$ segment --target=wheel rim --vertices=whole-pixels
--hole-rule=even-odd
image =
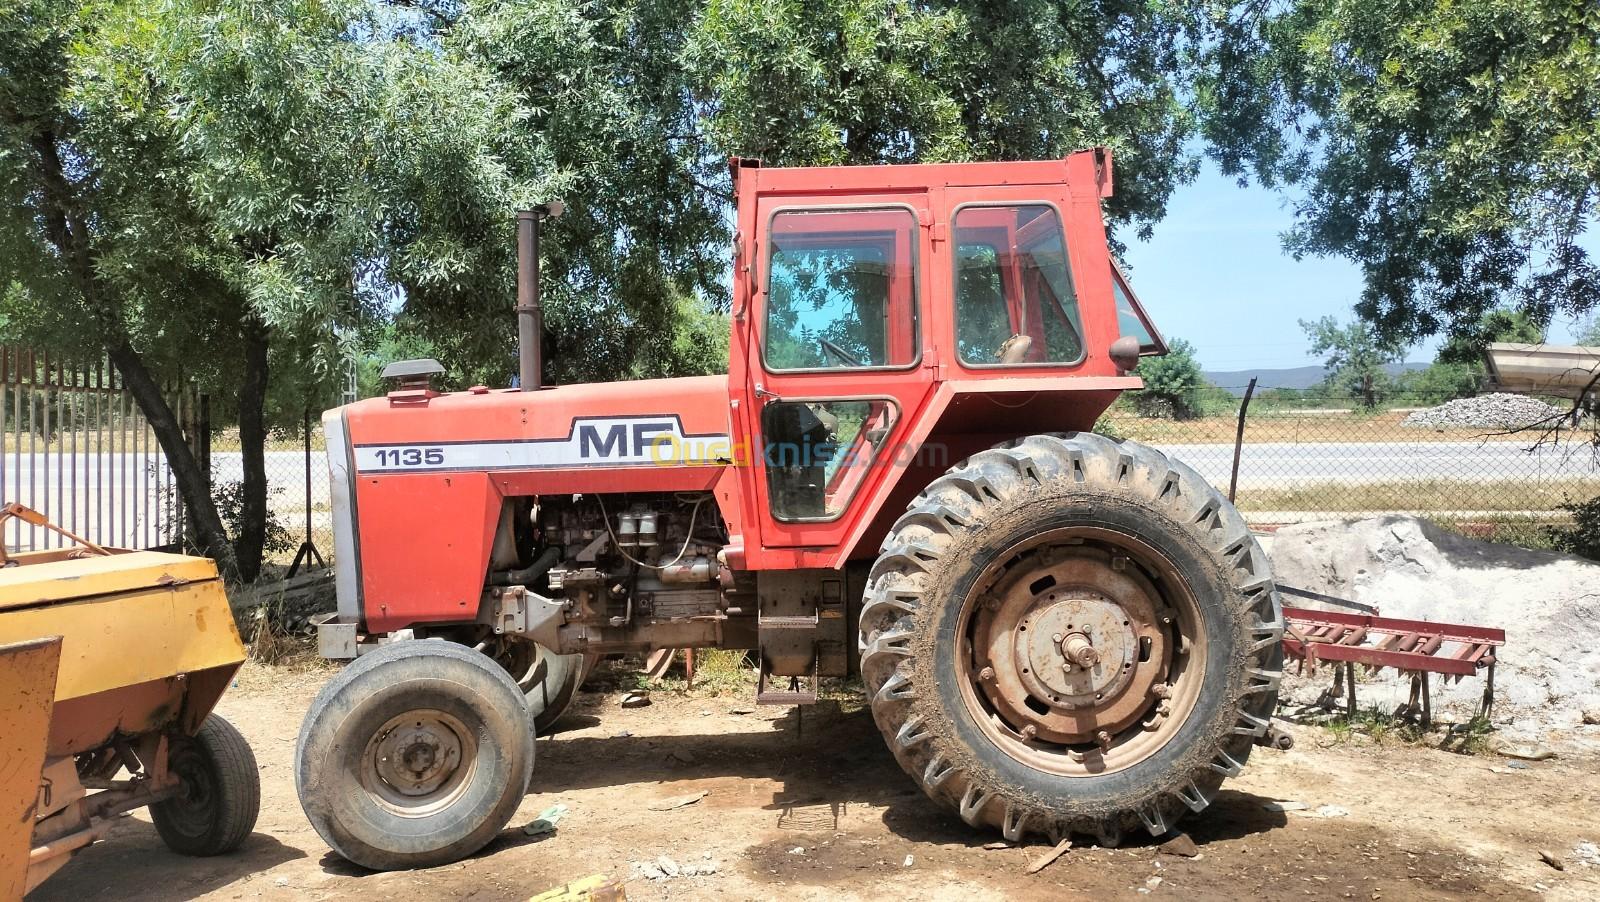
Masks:
[[[959,663],[962,695],[977,725],[999,749],[1024,764],[1049,773],[1073,777],[1095,776],[1131,768],[1167,744],[1187,719],[1199,695],[1207,648],[1195,595],[1166,556],[1136,536],[1100,527],[1068,527],[1041,532],[1006,549],[978,578],[962,607]]]
[[[164,801],[163,810],[170,827],[185,836],[198,837],[208,834],[213,827],[218,790],[213,773],[202,756],[191,744],[191,740],[173,740],[169,753],[168,768],[178,779],[180,786],[179,792]]]
[[[446,808],[464,792],[476,764],[476,735],[453,715],[434,709],[421,709],[391,718],[369,740],[363,753],[362,785],[374,799],[397,815],[409,817],[425,817]]]

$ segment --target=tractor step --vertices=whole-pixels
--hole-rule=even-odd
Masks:
[[[805,705],[814,704],[818,699],[819,676],[817,659],[813,656],[810,676],[806,678],[809,682],[809,688],[801,688],[801,677],[777,677],[790,681],[789,689],[768,689],[768,681],[771,676],[764,662],[759,671],[756,701],[757,705]]]

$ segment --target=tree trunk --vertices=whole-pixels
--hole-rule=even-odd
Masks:
[[[68,180],[54,125],[41,122],[27,140],[37,159],[33,161],[41,200],[40,214],[46,239],[53,246],[66,273],[80,291],[84,310],[103,340],[109,359],[122,376],[124,385],[144,415],[164,452],[200,547],[214,559],[223,578],[237,579],[235,556],[211,495],[209,474],[202,471],[161,388],[149,372],[120,319],[117,293],[102,282],[98,273],[88,220],[82,212],[89,206],[75,196],[72,180]],[[14,113],[6,118],[18,121]]]
[[[233,550],[210,493],[210,476],[202,471],[164,394],[126,337],[119,337],[107,343],[108,355],[122,376],[124,385],[139,406],[162,448],[202,550],[215,561],[224,578],[237,578],[238,570]]]
[[[268,381],[269,328],[254,311],[247,307],[241,318],[241,329],[244,348],[244,371],[239,397],[239,429],[242,457],[241,513],[233,545],[241,581],[252,582],[259,576],[266,537],[268,485],[264,464],[264,446],[266,438],[265,409]]]

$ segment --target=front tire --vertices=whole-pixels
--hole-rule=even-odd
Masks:
[[[513,679],[489,657],[442,639],[393,642],[357,659],[323,688],[307,713],[296,748],[296,787],[308,820],[328,845],[348,860],[376,871],[428,867],[460,860],[487,845],[509,821],[527,791],[534,762],[534,738],[522,693]]]
[[[1109,846],[1137,826],[1164,835],[1184,813],[1205,809],[1225,777],[1237,774],[1270,721],[1282,668],[1282,611],[1267,559],[1236,510],[1193,470],[1148,447],[1087,433],[1034,436],[974,455],[931,484],[895,524],[869,577],[861,618],[861,669],[875,719],[900,764],[931,797],[955,809],[968,824],[997,827],[1008,839],[1088,833]]]

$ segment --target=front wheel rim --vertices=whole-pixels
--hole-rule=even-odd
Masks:
[[[390,718],[368,741],[362,754],[360,783],[374,801],[398,816],[419,818],[429,816],[449,807],[465,792],[477,764],[477,737],[454,715],[435,709],[418,709]]]
[[[969,713],[986,738],[1009,757],[1038,770],[1065,777],[1089,777],[1122,771],[1150,758],[1169,743],[1188,718],[1199,698],[1208,647],[1196,596],[1168,557],[1137,536],[1104,527],[1073,526],[1047,530],[1011,545],[982,571],[964,601],[960,617],[958,665],[960,691]]]

